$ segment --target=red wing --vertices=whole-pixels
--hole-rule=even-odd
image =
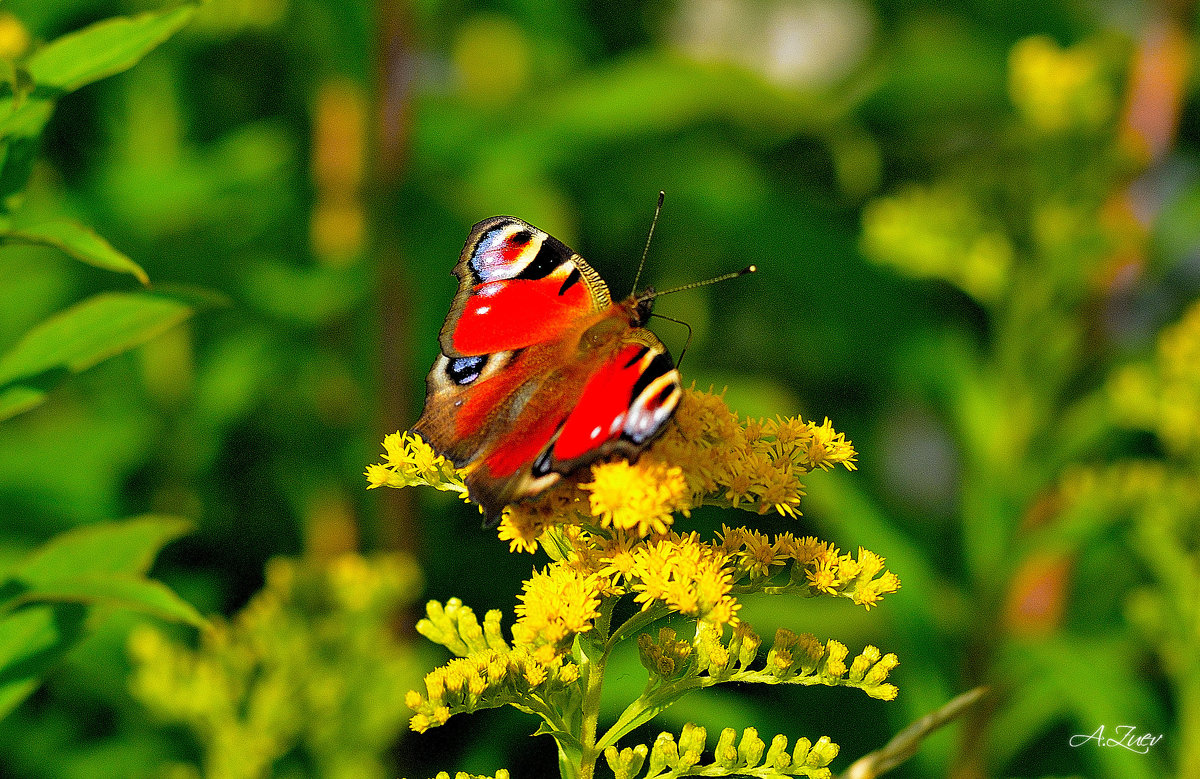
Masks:
[[[566,419],[552,447],[542,457],[549,457],[549,469],[565,474],[584,464],[613,453],[634,457],[660,432],[673,413],[681,397],[681,378],[664,346],[647,330],[633,329],[624,337],[621,349],[588,380],[577,403]]]
[[[517,218],[500,216],[479,222],[472,230],[454,272],[461,284],[440,335],[442,352],[451,358],[493,354],[556,340],[581,318],[612,305],[606,285],[585,261],[557,239]]]

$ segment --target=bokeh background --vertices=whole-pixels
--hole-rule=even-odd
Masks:
[[[455,282],[449,274],[473,222],[496,213],[522,216],[586,256],[619,297],[630,289],[659,189],[668,193],[643,278],[661,289],[756,264],[758,275],[661,299],[656,310],[695,329],[682,373],[744,415],[828,417],[859,449],[859,471],[812,475],[801,521],[749,517],[768,531],[788,530],[882,553],[905,586],[875,610],[806,602],[750,601],[744,614],[764,636],[780,625],[898,653],[900,698],[886,704],[843,689],[712,690],[665,713],[645,737],[687,721],[835,740],[841,769],[959,692],[988,683],[989,702],[930,740],[895,776],[1200,776],[1200,322],[1200,246],[1196,9],[1191,2],[927,2],[923,0],[690,0],[604,3],[209,0],[188,24],[132,68],[61,98],[46,128],[25,197],[28,207],[82,221],[143,267],[156,288],[190,300],[191,316],[141,345],[56,382],[42,405],[0,422],[0,569],[71,529],[150,513],[188,517],[192,529],[161,552],[150,573],[222,626],[215,636],[127,611],[96,611],[79,641],[0,722],[0,775],[15,777],[431,776],[440,769],[546,777],[555,771],[553,742],[529,737],[532,720],[508,709],[458,718],[426,735],[407,734],[403,694],[444,657],[411,630],[428,597],[511,611],[520,582],[541,559],[509,553],[472,510],[442,494],[365,490],[364,467],[379,458],[382,437],[415,421]],[[136,279],[80,263],[53,248],[0,245],[0,353],[49,317],[99,292],[138,290]],[[100,19],[163,8],[150,0],[10,0],[0,7],[0,46],[9,60]],[[1067,742],[1101,725],[1165,735],[1147,754]],[[632,659],[612,694],[635,696],[644,677]],[[661,319],[652,325],[676,354],[686,334]],[[716,511],[695,517],[701,528],[728,518]]]

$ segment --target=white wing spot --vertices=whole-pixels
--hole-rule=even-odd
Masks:
[[[602,430],[600,426],[595,426],[590,434],[590,438],[594,439],[598,438],[601,434]]]

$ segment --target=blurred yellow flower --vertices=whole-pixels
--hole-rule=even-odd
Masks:
[[[20,20],[12,14],[7,12],[0,12],[0,59],[11,61],[23,56],[28,49],[31,41],[28,31]]]
[[[1097,49],[1086,43],[1063,49],[1048,37],[1038,35],[1019,41],[1012,49],[1009,56],[1009,97],[1027,122],[1042,133],[1057,133],[1077,127],[1098,127],[1111,119],[1115,114],[1116,98],[1113,88],[1105,78],[1104,64]]]
[[[1129,426],[1152,430],[1171,453],[1178,455],[1200,455],[1200,299],[1189,307],[1179,322],[1164,329],[1159,336],[1153,364],[1128,366],[1114,374],[1108,385],[1109,398],[1119,420]]]
[[[985,213],[964,190],[944,183],[934,187],[909,186],[895,195],[875,199],[866,205],[863,214],[862,250],[867,257],[877,263],[890,265],[916,278],[932,277],[946,280],[981,302],[990,303],[998,300],[1007,288],[1014,263],[1014,250],[1005,230]]]

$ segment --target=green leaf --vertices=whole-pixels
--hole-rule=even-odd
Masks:
[[[95,524],[68,531],[53,538],[16,566],[10,575],[37,589],[47,587],[53,583],[95,574],[145,574],[161,548],[171,541],[189,532],[192,523],[177,517],[149,515],[128,520]]]
[[[168,516],[147,516],[119,522],[102,523],[77,529],[58,535],[8,571],[0,585],[0,719],[36,688],[49,668],[84,635],[91,606],[124,608],[201,627],[207,623],[195,609],[160,582],[142,578],[162,546],[190,530],[190,522]]]
[[[26,65],[38,88],[49,87],[66,93],[129,68],[189,22],[197,9],[192,4],[172,9],[145,13],[132,17],[118,17],[99,22],[79,31],[65,35],[51,42],[28,58]]]
[[[54,101],[48,98],[31,96],[17,104],[12,97],[8,96],[0,99],[0,138],[7,139],[11,138],[28,139],[37,138],[53,113]]]
[[[0,99],[0,117],[8,117],[0,120],[0,207],[6,210],[14,207],[17,195],[26,187],[38,152],[38,135],[53,111],[49,102],[29,100],[18,110],[9,116],[4,99]]]
[[[0,617],[0,718],[5,716],[36,688],[47,671],[82,635],[87,609],[77,604],[61,604],[28,608]]]
[[[186,319],[193,312],[190,307],[177,301],[146,293],[108,293],[95,296],[43,322],[25,335],[10,352],[0,358],[0,385],[35,376],[55,368],[64,367],[73,372],[79,372],[109,357],[143,343]]]
[[[46,246],[56,248],[73,257],[91,265],[113,271],[131,274],[144,285],[149,285],[149,279],[144,269],[127,256],[113,247],[103,238],[87,227],[71,220],[63,219],[41,223],[0,228],[0,245],[7,243],[16,243]]]
[[[161,618],[201,627],[207,626],[207,620],[190,604],[160,582],[127,574],[95,573],[90,575],[74,576],[54,580],[27,591],[14,600],[9,608],[15,610],[31,603],[64,602],[98,606],[102,605],[133,610]]]
[[[41,404],[47,398],[47,392],[31,387],[16,385],[0,390],[0,421],[4,420],[25,412]]]
[[[56,99],[85,85],[127,69],[186,24],[195,12],[196,6],[187,5],[167,10],[105,20],[52,41],[29,57],[24,67],[11,70],[6,76],[14,85],[14,93],[0,98],[0,201],[6,209],[12,205],[6,201],[26,187],[37,150],[37,140],[53,112]]]

